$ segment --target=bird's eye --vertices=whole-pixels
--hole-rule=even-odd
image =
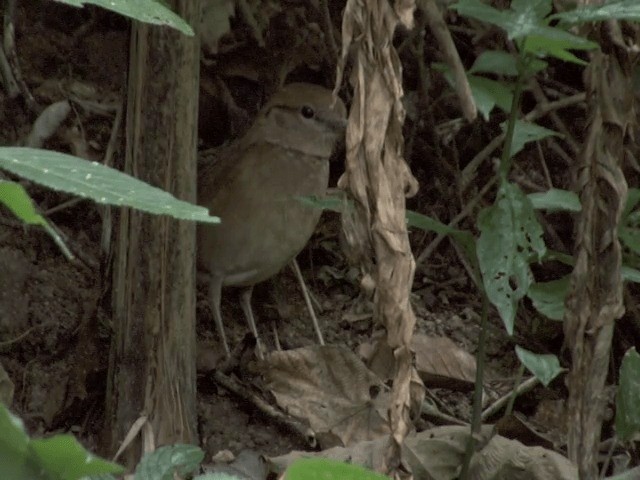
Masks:
[[[307,105],[306,105],[301,108],[301,113],[303,117],[309,119],[314,117],[315,113],[314,109],[311,107]]]

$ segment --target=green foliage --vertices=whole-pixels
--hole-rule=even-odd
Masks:
[[[517,120],[515,123],[509,156],[512,157],[524,149],[525,144],[547,138],[551,136],[563,137],[556,132],[533,123],[521,120]],[[507,132],[507,123],[503,123],[501,126],[503,131]]]
[[[382,480],[390,478],[388,477],[371,471],[357,465],[349,464],[333,460],[321,458],[310,458],[298,460],[288,467],[286,474],[287,480]]]
[[[533,305],[536,310],[550,319],[559,321],[563,320],[564,314],[564,302],[569,286],[570,276],[565,276],[563,278],[547,282],[538,282],[531,285],[527,294]]]
[[[555,355],[549,354],[536,354],[516,345],[515,350],[518,357],[521,362],[544,386],[548,386],[550,382],[562,372],[558,359]]]
[[[617,436],[623,441],[629,441],[640,432],[640,396],[640,356],[634,347],[633,347],[626,352],[620,368],[620,378],[616,396],[616,410],[615,423]]]
[[[53,151],[16,147],[14,148],[0,148],[0,168],[47,187],[94,200],[99,203],[120,206],[127,206],[139,209],[149,213],[169,215],[175,218],[213,223],[217,223],[219,219],[209,216],[206,208],[194,205],[177,199],[170,194],[158,188],[149,185],[135,178],[96,162],[91,162],[69,155]]]
[[[74,258],[73,256],[60,236],[51,226],[44,217],[37,212],[30,197],[22,185],[18,183],[0,180],[0,203],[4,204],[10,211],[26,224],[37,225],[43,227],[52,238],[68,259]]]
[[[165,25],[178,30],[187,35],[192,36],[194,35],[193,29],[180,17],[161,3],[155,0],[137,0],[133,1],[129,0],[54,0],[63,3],[77,7],[81,7],[85,4],[92,4],[142,22],[159,25]]]
[[[182,478],[194,472],[199,466],[204,457],[204,452],[197,446],[183,444],[181,445],[163,446],[150,453],[145,454],[138,465],[135,472],[134,480],[173,480],[175,472]]]
[[[553,188],[545,192],[527,194],[527,196],[535,209],[551,211],[560,211],[577,212],[581,211],[581,205],[579,197],[574,192]]]
[[[531,202],[516,185],[505,182],[499,188],[494,205],[480,212],[478,223],[481,233],[477,243],[477,255],[487,296],[496,307],[509,334],[513,334],[514,320],[519,300],[526,295],[533,280],[529,265],[531,261],[541,259],[545,252],[546,248],[542,239],[542,230],[536,218]]]
[[[0,147],[0,167],[12,173],[55,190],[62,191],[91,199],[99,203],[136,208],[150,213],[168,215],[175,218],[212,223],[219,223],[219,218],[210,216],[207,209],[178,199],[166,192],[116,170],[95,162],[91,162],[69,155],[53,151],[16,147]],[[74,258],[57,233],[35,209],[30,197],[21,185],[14,182],[0,181],[0,202],[25,223],[42,226],[49,234],[68,258]]]
[[[29,438],[20,419],[9,412],[4,405],[0,404],[0,467],[0,478],[16,480],[77,480],[85,476],[114,473],[119,474],[123,472],[123,467],[99,458],[84,449],[72,435],[57,435],[50,438],[33,440]]]
[[[560,20],[567,23],[574,24],[612,20],[617,20],[640,21],[640,3],[636,0],[610,0],[601,5],[595,5],[581,6],[576,9],[552,15],[550,20]]]
[[[498,10],[478,0],[461,0],[450,8],[457,10],[461,15],[473,18],[500,27],[506,32],[509,39],[515,41],[521,53],[526,56],[543,57],[548,56],[583,65],[586,63],[568,50],[587,50],[597,48],[597,44],[579,36],[573,34],[562,28],[550,26],[552,5],[551,0],[512,0],[510,10]],[[519,64],[518,72],[523,73],[523,64]]]

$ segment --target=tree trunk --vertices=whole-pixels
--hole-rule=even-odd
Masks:
[[[106,403],[106,444],[114,453],[133,423],[141,416],[147,416],[155,444],[196,443],[195,303],[195,224],[124,208],[120,213],[115,251],[113,287],[113,332]],[[196,202],[196,187],[197,108],[199,75],[199,37],[189,37],[172,29],[134,22],[132,29],[128,91],[125,172],[173,194],[180,199]],[[194,28],[198,30],[199,0],[171,0],[169,5]],[[124,462],[130,467],[137,463],[142,449],[138,440],[129,450]]]

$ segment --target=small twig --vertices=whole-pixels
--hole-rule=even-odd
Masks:
[[[7,347],[15,343],[19,342],[25,338],[34,330],[40,327],[49,325],[49,323],[45,323],[43,324],[35,325],[29,328],[24,332],[16,337],[9,340],[4,341],[0,342],[0,348]]]
[[[436,38],[440,47],[440,52],[444,55],[445,61],[453,73],[455,84],[455,90],[463,112],[464,118],[471,123],[477,116],[477,108],[469,85],[464,67],[450,33],[439,9],[434,0],[422,0],[421,4],[431,31]]]
[[[533,389],[540,381],[535,377],[531,377],[517,386],[515,390],[508,393],[502,396],[486,409],[482,413],[481,418],[483,423],[485,422],[508,404],[512,395],[519,396]]]
[[[580,147],[577,141],[573,137],[563,121],[560,118],[555,111],[550,111],[549,115],[555,127],[564,135],[564,139],[572,150],[573,155],[577,155],[580,151]],[[547,105],[550,103],[539,84],[534,78],[531,82],[532,91],[538,105]]]
[[[109,140],[105,152],[103,164],[108,167],[113,167],[113,158],[118,145],[119,134],[123,119],[124,109],[123,101],[117,105],[115,117],[113,122]],[[110,246],[113,226],[112,209],[109,205],[104,205],[99,209],[102,217],[101,248],[103,254],[108,255]]]
[[[325,344],[318,320],[314,310],[310,296],[296,258],[294,258],[291,263],[292,268],[300,285],[307,308],[312,320],[313,325],[320,345],[325,345]]]
[[[4,18],[4,49],[7,59],[20,91],[24,98],[25,103],[31,112],[38,113],[40,109],[22,76],[18,58],[16,51],[15,40],[15,34],[14,19],[16,7],[16,0],[6,0],[6,6]]]
[[[246,402],[255,406],[259,411],[278,423],[284,426],[294,432],[302,436],[310,447],[314,448],[317,443],[315,432],[309,427],[305,425],[300,421],[275,408],[245,387],[230,377],[217,370],[216,370],[213,375],[216,382],[223,386],[223,387]]]
[[[541,165],[547,184],[547,188],[550,189],[554,187],[551,177],[547,164],[544,153],[541,146],[539,142],[536,142],[537,150]]]
[[[10,66],[4,50],[0,44],[0,75],[2,76],[3,84],[7,93],[8,98],[13,99],[17,97],[20,93],[20,91]]]
[[[464,208],[448,225],[450,227],[454,227],[470,214],[476,205],[496,182],[496,177],[494,176],[481,190],[474,198],[467,202]],[[420,253],[416,260],[416,266],[422,263],[430,257],[441,242],[448,235],[444,234],[438,234],[434,240]]]
[[[328,0],[321,0],[320,4],[325,25],[325,36],[327,37],[329,46],[332,54],[334,58],[338,58],[339,50],[336,41],[333,26],[329,9]]]
[[[479,165],[487,158],[501,145],[505,137],[504,132],[493,139],[473,158],[461,172],[460,189],[462,192],[467,188],[475,177]],[[549,102],[545,104],[539,104],[530,112],[524,116],[524,120],[531,122],[552,112],[559,109],[578,104],[585,101],[586,97],[586,93],[580,93],[571,97],[567,97],[554,102]]]

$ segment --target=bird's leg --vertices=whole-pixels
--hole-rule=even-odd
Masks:
[[[221,314],[221,295],[223,279],[221,276],[212,274],[209,283],[209,298],[217,330],[225,351],[226,357],[230,358],[230,350],[227,341]]]
[[[253,288],[253,286],[250,286],[243,289],[240,295],[240,304],[250,329],[256,339],[256,343],[257,347],[258,357],[260,360],[264,359],[264,351],[261,342],[259,338],[255,321],[251,305],[251,299]]]

